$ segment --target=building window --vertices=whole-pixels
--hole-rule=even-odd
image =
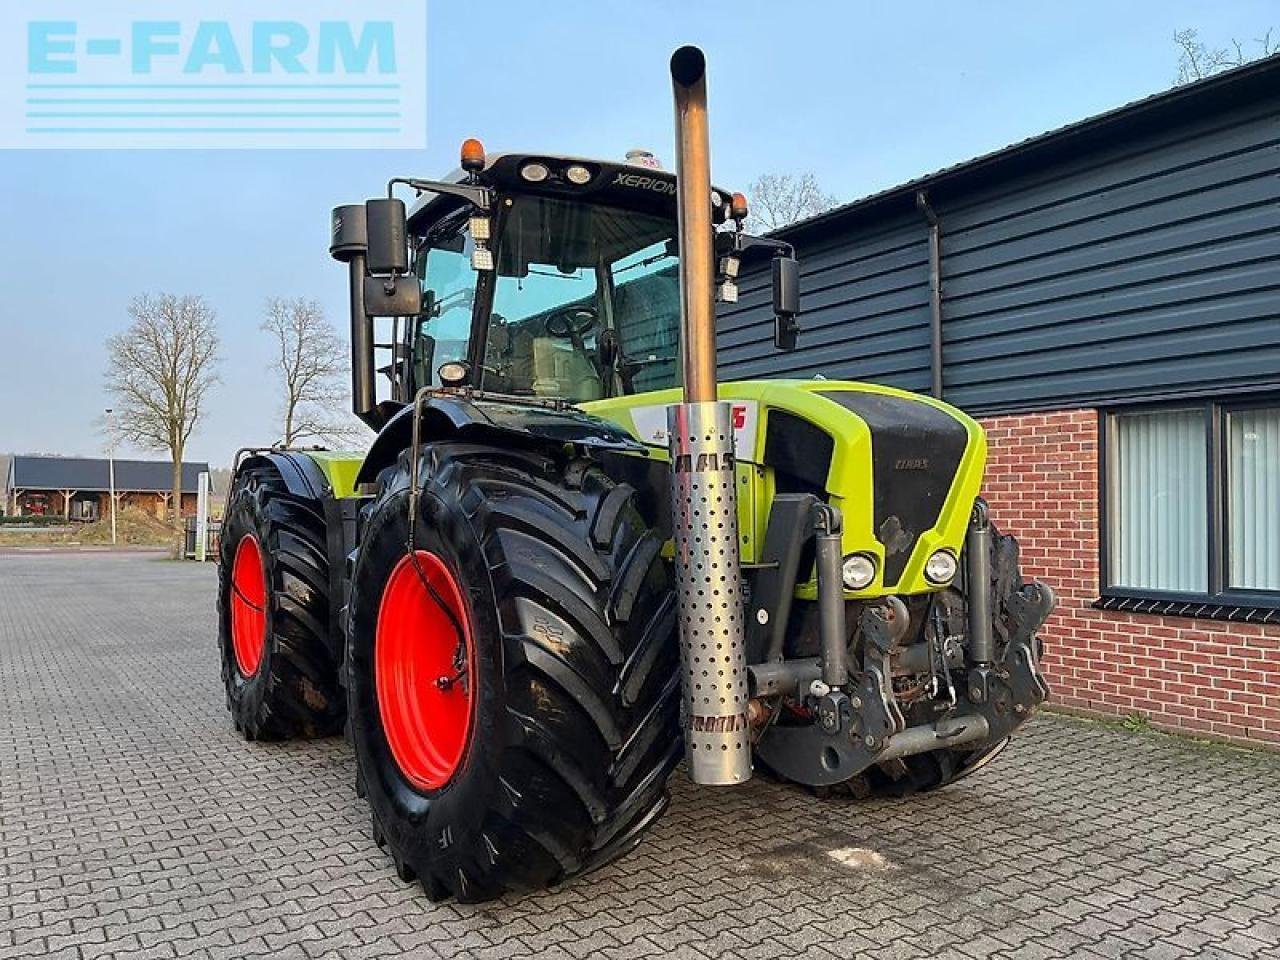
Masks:
[[[1112,531],[1113,584],[1130,588],[1201,593],[1208,591],[1206,448],[1203,413],[1197,409],[1115,415],[1114,422],[1114,503]]]
[[[1280,403],[1227,405],[1212,403],[1111,413],[1105,419],[1104,471],[1105,479],[1104,593],[1111,595],[1173,597],[1266,606],[1280,606]]]
[[[1228,587],[1246,590],[1280,591],[1280,407],[1231,411],[1227,414],[1226,449],[1228,537]]]

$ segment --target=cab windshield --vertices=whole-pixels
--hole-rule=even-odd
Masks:
[[[521,195],[514,198],[501,219],[501,234],[496,239],[494,289],[479,383],[483,389],[513,395],[563,398],[577,402],[676,386],[679,315],[678,262],[674,221],[616,208]],[[469,265],[473,243],[463,216],[450,225],[442,224],[421,248],[418,267],[429,310],[417,325],[413,351],[416,383],[437,383],[440,363],[468,358],[477,280]]]
[[[486,347],[482,386],[498,392],[585,401],[673,386],[676,382],[679,311],[678,262],[674,221],[616,208],[527,196],[515,198],[504,220],[496,251],[496,281]]]

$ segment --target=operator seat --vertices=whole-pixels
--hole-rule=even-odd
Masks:
[[[561,397],[577,402],[582,402],[601,399],[606,395],[599,373],[589,358],[572,349],[565,349],[563,339],[548,337],[534,337],[533,342],[533,356],[534,378],[532,386],[535,395],[543,397]]]

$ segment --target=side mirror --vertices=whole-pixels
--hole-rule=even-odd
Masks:
[[[423,294],[421,285],[416,276],[372,276],[364,278],[363,293],[365,312],[369,317],[390,317],[417,316],[423,312]]]
[[[799,311],[799,262],[793,257],[774,257],[772,264],[772,282],[773,308],[775,316],[775,345],[778,350],[790,351],[795,349],[799,326],[795,318]]]
[[[405,274],[408,270],[407,217],[405,203],[397,198],[369,199],[365,205],[368,250],[367,267],[369,273],[382,276]]]

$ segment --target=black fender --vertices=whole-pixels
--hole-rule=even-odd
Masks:
[[[329,633],[326,639],[337,661],[341,663],[344,651],[343,615],[346,599],[346,557],[355,546],[356,524],[359,500],[335,498],[327,477],[306,450],[274,449],[247,449],[237,453],[233,474],[228,491],[229,498],[241,470],[249,466],[266,462],[275,467],[291,496],[317,503],[325,523],[325,548],[328,567]]]
[[[312,458],[304,450],[248,449],[239,452],[235,460],[233,475],[229,484],[228,495],[234,489],[236,480],[241,470],[249,465],[266,461],[273,465],[282,478],[290,494],[298,497],[320,501],[331,498],[332,494],[327,478]]]
[[[577,446],[602,451],[645,453],[645,447],[618,425],[567,406],[465,395],[437,394],[423,400],[419,441],[424,443],[447,439],[469,440],[521,447],[554,447]],[[381,471],[395,462],[400,452],[412,443],[414,406],[408,405],[394,414],[378,434],[359,471],[356,484],[373,483]]]

